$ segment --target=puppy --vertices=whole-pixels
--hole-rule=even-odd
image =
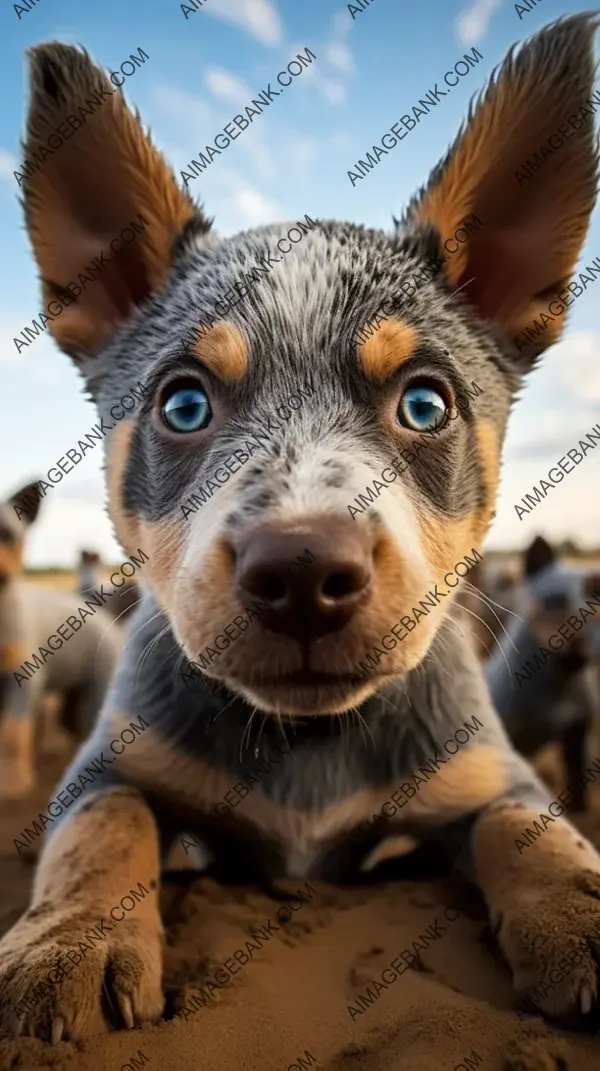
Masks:
[[[17,516],[15,508],[36,484],[24,487],[10,499],[0,503],[0,798],[17,798],[25,795],[32,789],[35,779],[34,753],[36,737],[42,721],[44,696],[50,691],[60,694],[61,722],[81,740],[91,732],[122,648],[121,638],[111,624],[111,618],[100,611],[66,642],[55,648],[44,664],[39,657],[39,649],[69,616],[77,615],[80,601],[68,592],[25,582],[20,575],[26,531],[39,514],[39,502]],[[30,669],[21,667],[26,660],[30,661]],[[38,662],[31,662],[33,655],[37,655]]]
[[[102,559],[97,552],[83,549],[80,554],[76,586],[76,590],[84,601],[92,592],[100,587]],[[107,601],[105,607],[120,624],[125,624],[125,617],[129,623],[132,610],[137,604],[141,597],[141,590],[135,582],[124,577],[122,587],[115,593],[115,597]]]
[[[84,597],[90,594],[95,588],[99,587],[101,580],[100,570],[101,562],[100,556],[97,552],[83,549],[80,553],[75,589],[79,595]]]
[[[392,233],[322,220],[233,307],[206,327],[232,285],[270,257],[289,225],[272,225],[219,241],[206,215],[180,187],[119,93],[110,95],[99,112],[24,181],[26,220],[46,299],[68,298],[64,287],[139,212],[152,224],[49,324],[57,343],[78,363],[102,417],[129,381],[144,380],[144,404],[108,434],[106,463],[110,515],[124,548],[144,548],[152,593],[136,611],[127,648],[95,731],[63,779],[71,782],[135,714],[151,725],[52,826],[36,875],[31,906],[0,943],[2,1027],[57,1041],[157,1021],[163,1011],[161,929],[157,900],[161,860],[176,836],[187,831],[210,850],[220,871],[266,882],[287,875],[347,882],[406,849],[406,836],[447,847],[482,891],[519,997],[563,1021],[595,1021],[600,924],[600,857],[565,819],[557,820],[528,854],[516,850],[517,835],[547,807],[547,793],[525,760],[514,752],[493,707],[477,659],[450,619],[455,566],[479,549],[494,511],[502,441],[511,404],[538,355],[558,337],[564,321],[556,320],[524,351],[513,342],[569,281],[586,234],[595,199],[598,162],[593,128],[586,123],[522,186],[514,173],[591,96],[595,18],[586,13],[558,21],[509,54],[443,160]],[[33,48],[26,153],[30,159],[48,132],[107,79],[83,51],[54,43]],[[257,758],[278,761],[272,774],[222,818],[213,809],[225,792],[249,777]],[[273,422],[259,450],[248,445],[259,424],[309,381],[312,390],[292,418]],[[347,507],[396,458],[412,458],[364,512]],[[445,260],[440,245],[471,212],[485,224]],[[83,952],[76,942],[121,900],[134,903]],[[315,559],[297,578],[286,567],[305,548]],[[393,630],[372,671],[356,668]],[[355,339],[384,304],[387,315],[361,343]],[[182,657],[201,667],[193,684],[181,680]],[[482,396],[452,417],[473,380]],[[428,264],[426,276],[406,299],[404,285]],[[570,972],[556,969],[575,948],[581,958]],[[393,818],[377,814],[392,795],[400,801]],[[424,602],[417,625],[399,627]],[[257,618],[252,600],[269,603]],[[429,429],[428,448],[415,449]]]
[[[571,788],[573,810],[585,809],[587,795],[585,765],[588,760],[588,740],[598,702],[598,690],[594,672],[600,640],[600,623],[595,615],[600,605],[600,577],[585,570],[566,566],[558,561],[550,545],[538,536],[524,554],[525,588],[516,604],[517,614],[509,620],[484,671],[494,704],[517,750],[530,758],[547,743],[555,741],[560,744],[567,782]]]

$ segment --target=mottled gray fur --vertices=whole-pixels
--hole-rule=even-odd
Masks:
[[[513,272],[493,277],[499,260],[491,235],[501,206],[488,188],[468,206],[482,219],[482,238],[473,241],[474,277],[451,287],[442,269],[407,302],[400,287],[424,263],[439,256],[442,236],[431,224],[418,222],[415,200],[394,234],[324,220],[226,316],[247,341],[250,368],[238,383],[224,382],[206,372],[212,399],[224,415],[206,443],[182,445],[160,429],[156,398],[177,375],[198,375],[198,360],[184,354],[180,340],[206,319],[239,274],[270,253],[289,225],[272,225],[219,242],[200,209],[174,244],[172,261],[160,292],[149,294],[93,355],[70,343],[102,417],[130,382],[144,381],[146,398],[134,421],[124,472],[110,504],[118,531],[136,522],[136,540],[181,521],[181,503],[252,432],[254,420],[309,380],[315,394],[182,531],[184,548],[169,574],[150,558],[147,577],[156,590],[137,610],[127,648],[96,729],[64,778],[67,783],[114,735],[110,719],[142,714],[152,726],[107,773],[101,792],[92,789],[54,825],[45,853],[50,874],[57,842],[68,843],[68,825],[96,813],[102,833],[107,788],[124,785],[139,789],[157,821],[164,853],[176,835],[193,828],[226,873],[236,869],[261,881],[291,874],[347,881],[359,877],[366,855],[390,833],[406,830],[454,856],[472,874],[470,827],[486,819],[487,809],[514,803],[542,810],[548,795],[526,762],[512,751],[468,642],[448,613],[414,667],[401,676],[389,658],[388,680],[374,677],[371,694],[353,715],[355,680],[340,717],[309,717],[324,707],[303,711],[283,709],[281,726],[267,703],[245,701],[244,694],[260,695],[262,677],[272,662],[297,670],[293,649],[257,623],[210,669],[211,678],[186,686],[179,673],[183,661],[198,654],[189,630],[204,623],[201,600],[186,620],[180,604],[206,577],[216,545],[237,546],[258,524],[311,514],[325,521],[347,514],[347,506],[398,450],[397,429],[382,417],[385,406],[413,378],[436,381],[451,397],[475,380],[483,393],[458,420],[446,426],[426,452],[357,524],[390,536],[407,566],[420,562],[424,592],[442,579],[425,557],[416,517],[425,513],[441,532],[483,513],[487,526],[493,510],[487,481],[490,467],[479,444],[478,425],[486,418],[500,443],[524,373],[533,366],[537,350],[519,354],[489,313],[496,291],[499,306],[515,300]],[[318,825],[319,813],[370,787],[386,788],[411,776],[465,721],[476,714],[483,725],[470,747],[489,745],[490,772],[500,786],[484,806],[469,803],[469,783],[457,815],[444,802],[423,821],[377,820],[366,832],[344,819],[329,833],[293,837],[298,813]],[[577,104],[588,97],[593,74],[593,17],[579,15],[548,27],[508,59],[482,101],[530,80],[544,87],[549,100]],[[244,804],[221,822],[203,802],[192,759],[236,782],[251,772],[254,760],[271,756],[284,735],[293,750],[255,794],[291,824],[280,836],[244,817]],[[29,135],[31,149],[42,125],[68,104],[76,87],[98,77],[81,51],[50,44],[34,50]],[[374,382],[358,361],[353,337],[386,300],[416,333],[418,348],[384,384]],[[317,670],[332,666],[341,676],[408,608],[392,590],[383,594],[394,610],[378,605],[337,643],[324,636],[315,658]],[[592,133],[580,134],[577,178],[586,222],[594,202],[597,162]],[[32,223],[40,195],[34,179],[24,189],[32,235],[41,222]],[[112,867],[109,842],[102,860],[78,862],[79,869]],[[136,758],[154,738],[157,769]],[[541,280],[537,280],[522,306],[559,280]],[[45,284],[57,292],[64,281],[45,272]],[[222,591],[223,613],[233,602],[227,583]],[[527,217],[526,204],[515,216],[519,224]],[[522,119],[509,114],[507,122],[518,128]],[[170,547],[168,534],[154,545]],[[552,230],[550,204],[544,222]],[[461,153],[457,141],[448,159]]]

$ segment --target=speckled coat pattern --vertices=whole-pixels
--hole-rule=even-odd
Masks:
[[[32,907],[0,944],[0,983],[10,995],[3,1017],[45,1038],[84,1037],[104,1029],[107,1014],[99,998],[108,977],[121,1026],[156,1020],[162,1011],[159,920],[155,893],[95,958],[77,966],[86,996],[80,999],[68,977],[35,1001],[31,994],[57,947],[68,943],[76,923],[140,880],[155,891],[160,859],[180,834],[193,831],[221,872],[267,883],[289,875],[348,882],[381,875],[389,863],[413,864],[423,848],[452,860],[479,884],[519,996],[546,1014],[587,1019],[595,1006],[597,963],[590,937],[600,925],[600,858],[563,818],[536,845],[535,865],[514,847],[518,832],[545,806],[545,791],[526,762],[511,749],[448,591],[365,680],[352,667],[402,619],[482,543],[494,512],[503,434],[523,377],[553,336],[519,354],[512,341],[574,268],[596,199],[597,156],[592,132],[581,132],[535,187],[519,190],[512,175],[524,151],[541,143],[557,107],[575,109],[589,96],[593,75],[593,16],[560,19],[510,55],[485,90],[449,152],[392,233],[322,219],[223,319],[220,330],[185,353],[181,344],[241,275],[271,252],[290,224],[276,224],[219,241],[203,212],[181,189],[120,96],[113,96],[93,129],[111,167],[99,186],[91,165],[95,150],[82,131],[25,188],[26,218],[46,297],[59,296],[83,254],[118,215],[140,210],[151,223],[127,255],[51,327],[56,339],[78,364],[102,417],[132,380],[145,384],[144,405],[112,432],[106,448],[107,501],[117,536],[130,554],[141,546],[149,557],[145,578],[151,589],[131,624],[129,641],[95,732],[63,779],[65,786],[134,715],[142,714],[151,726],[53,826],[38,870]],[[345,553],[370,564],[368,593],[344,627],[313,636],[252,621],[198,680],[185,683],[180,670],[245,610],[239,577],[242,561],[276,532],[280,539],[301,539],[317,558]],[[45,126],[101,73],[77,48],[49,43],[33,50],[27,147],[33,152]],[[243,444],[257,420],[308,381],[314,393],[191,518],[182,514],[181,503]],[[395,419],[400,398],[414,382],[434,384],[449,409],[474,381],[481,394],[418,452],[414,434]],[[208,428],[182,439],[166,429],[161,407],[175,383],[201,383],[214,417]],[[439,260],[442,241],[472,211],[483,223],[463,249],[408,298],[406,284],[425,264]],[[347,505],[402,450],[413,456],[398,480],[357,520]],[[285,742],[290,752],[224,816],[214,806],[251,777],[254,763],[273,758]],[[538,986],[574,941],[586,946],[579,965],[545,994]],[[70,203],[88,242],[62,241],[63,206]],[[385,302],[391,313],[367,343],[356,346],[356,333]]]

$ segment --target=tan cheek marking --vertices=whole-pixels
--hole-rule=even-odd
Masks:
[[[0,671],[11,671],[19,669],[25,659],[27,654],[25,645],[20,643],[8,643],[10,644],[0,645]]]
[[[144,569],[144,579],[150,581],[164,608],[168,609],[172,606],[173,594],[180,569],[180,557],[184,539],[183,522],[176,519],[166,519],[156,522],[145,521],[123,507],[123,482],[130,455],[132,437],[136,426],[135,420],[128,420],[113,430],[107,453],[107,489],[110,515],[120,540],[129,553],[135,553],[139,547],[148,555],[149,560]]]
[[[381,646],[381,639],[404,614],[410,613],[412,607],[418,607],[420,600],[425,599],[430,585],[426,577],[427,569],[426,550],[421,533],[420,540],[424,554],[424,560],[415,564],[403,554],[395,539],[387,533],[382,533],[376,544],[377,567],[374,580],[372,599],[363,612],[364,628],[373,639],[372,643]],[[430,643],[431,637],[444,611],[443,605],[438,605],[435,609],[431,609],[426,620],[420,622],[421,627],[404,636],[391,655],[401,658],[404,672],[418,664]],[[365,652],[364,640],[359,635],[355,640],[358,651],[358,660],[363,659]],[[385,672],[383,659],[379,666],[380,671]],[[419,525],[420,521],[419,514],[415,512]]]
[[[120,424],[112,431],[107,451],[106,472],[106,479],[109,513],[120,541],[130,554],[134,552],[139,544],[139,522],[136,516],[123,507],[123,485],[124,475],[129,459],[132,439],[137,421],[131,419]]]
[[[485,499],[484,505],[478,517],[478,525],[474,537],[481,540],[493,515],[498,483],[500,448],[498,428],[490,419],[477,420],[474,426],[478,449],[478,453],[483,475]]]
[[[404,321],[389,319],[381,323],[367,340],[358,344],[358,357],[365,373],[370,377],[377,380],[383,380],[389,376],[415,352],[418,344],[418,338],[415,329]]]
[[[177,588],[174,605],[187,641],[195,648],[200,649],[211,643],[224,627],[232,622],[234,617],[243,613],[243,609],[235,595],[233,576],[235,565],[231,549],[222,540],[214,539],[203,560],[201,570],[182,577],[182,583]],[[201,619],[198,614],[198,605],[202,606]]]
[[[374,869],[375,866],[384,861],[395,858],[399,858],[410,853],[418,847],[419,841],[409,835],[400,835],[393,837],[389,837],[379,842],[371,852],[366,857],[360,867],[360,871],[368,871]]]
[[[476,530],[474,514],[456,520],[426,512],[421,507],[417,515],[424,551],[434,571],[437,582],[442,585],[444,576],[453,570],[455,565],[464,558],[465,554],[469,554],[473,546]]]
[[[247,372],[249,364],[249,351],[248,346],[240,330],[232,324],[225,322],[220,322],[213,325],[210,329],[192,348],[192,353],[200,359],[216,376],[225,381],[236,381],[241,379]]]
[[[184,530],[185,520],[177,518],[167,518],[156,521],[139,520],[138,525],[139,537],[142,548],[148,555],[150,560],[145,567],[147,579],[151,580],[153,588],[163,606],[171,611],[176,603],[176,594],[179,582],[183,583],[183,590],[187,590],[188,584],[193,578],[183,576],[181,563],[185,537]]]

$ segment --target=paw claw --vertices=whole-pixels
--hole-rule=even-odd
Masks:
[[[67,1039],[74,1042],[105,1033],[111,1025],[131,1030],[142,1020],[158,1021],[164,1004],[161,983],[161,930],[158,912],[128,934],[124,927],[78,965],[78,984],[72,985],[64,971],[49,987],[45,982],[49,966],[56,965],[67,942],[72,943],[72,932],[85,932],[86,925],[92,927],[93,915],[88,919],[80,909],[75,915],[66,914],[58,920],[50,913],[47,922],[47,933],[37,920],[24,916],[0,942],[0,1032],[43,1039],[55,1046]],[[19,1017],[14,1010],[27,999],[27,1012]],[[28,999],[34,993],[34,1002]]]
[[[58,1016],[53,1019],[51,1031],[51,1044],[54,1045],[58,1044],[62,1040],[65,1023],[62,1016]]]
[[[134,1018],[131,998],[126,995],[119,995],[118,1000],[119,1007],[125,1024],[128,1029],[134,1029]]]

